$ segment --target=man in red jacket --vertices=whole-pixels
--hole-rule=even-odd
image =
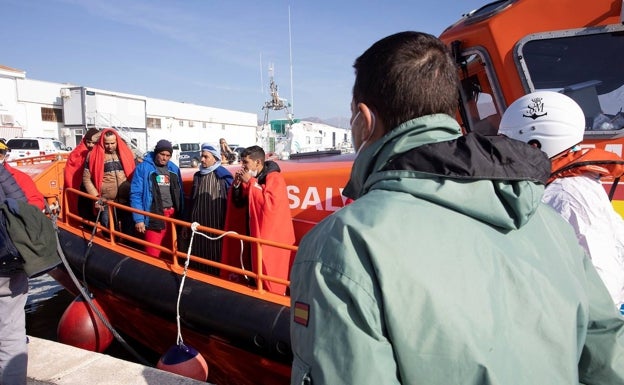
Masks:
[[[45,209],[45,204],[43,195],[37,188],[31,177],[23,172],[14,168],[7,163],[6,160],[9,156],[7,154],[10,150],[6,144],[0,141],[0,164],[8,170],[26,196],[28,203],[35,206],[41,210]]]
[[[243,167],[236,173],[233,184],[228,197],[228,207],[226,211],[226,230],[231,230],[254,237],[291,245],[295,244],[295,238],[285,181],[280,172],[279,165],[273,161],[265,161],[265,152],[260,146],[252,146],[245,149],[241,156]],[[268,246],[262,246],[262,274],[287,280],[294,253],[289,250]],[[223,249],[222,262],[228,264],[246,269],[251,266],[254,272],[260,271],[256,265],[257,245],[251,244],[251,261],[243,261],[243,267],[239,258],[240,252],[240,242],[226,238]],[[286,285],[265,281],[264,287],[271,292],[282,295],[286,294]],[[229,275],[222,271],[223,276]]]

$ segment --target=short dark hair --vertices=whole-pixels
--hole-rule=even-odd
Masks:
[[[254,145],[246,148],[243,151],[240,158],[244,158],[248,156],[253,160],[260,160],[263,165],[264,165],[265,157],[265,153],[261,146]]]
[[[353,88],[353,99],[355,103],[364,103],[375,112],[385,125],[386,129],[390,130],[409,120],[430,114],[443,113],[453,116],[458,105],[459,83],[457,70],[449,50],[442,41],[432,35],[419,32],[407,31],[388,36],[376,42],[359,57],[355,60],[354,67],[356,76]]]

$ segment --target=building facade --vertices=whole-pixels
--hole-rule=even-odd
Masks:
[[[206,142],[217,143],[220,137],[226,138],[228,142],[248,146],[256,144],[257,114],[223,109],[127,94],[75,85],[27,79],[24,71],[0,65],[0,138],[8,139],[14,137],[48,137],[56,139],[73,148],[79,143],[87,129],[94,126],[99,128],[110,127],[117,128],[125,139],[141,151],[150,151],[159,139],[167,139],[175,143],[186,142]]]

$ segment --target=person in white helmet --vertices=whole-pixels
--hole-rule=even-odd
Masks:
[[[573,99],[561,93],[550,91],[536,91],[520,98],[510,105],[502,117],[499,129],[499,134],[528,143],[543,150],[552,161],[552,172],[547,184],[542,200],[556,210],[571,224],[575,231],[580,244],[585,250],[603,281],[618,309],[624,310],[624,219],[614,210],[608,195],[601,182],[601,178],[609,177],[619,179],[624,172],[624,161],[618,154],[595,148],[583,148],[579,145],[583,138],[585,127],[585,117],[581,108]]]

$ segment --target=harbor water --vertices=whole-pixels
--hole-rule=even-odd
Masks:
[[[67,308],[71,303],[75,297],[67,291],[51,277],[46,274],[29,280],[29,293],[27,303],[25,308],[26,316],[26,330],[28,335],[52,341],[58,341],[57,336],[57,329],[59,321]],[[140,363],[120,342],[113,340],[112,344],[104,353],[113,357],[133,362]],[[122,335],[125,341],[146,361],[155,366],[160,356],[155,352],[151,351],[124,335]]]

